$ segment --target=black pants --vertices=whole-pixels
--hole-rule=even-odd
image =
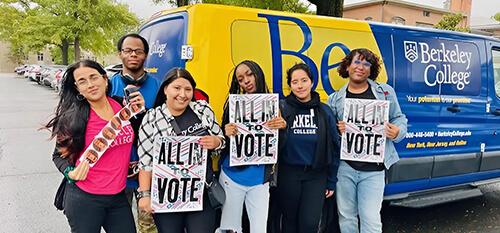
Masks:
[[[159,233],[185,233],[185,228],[187,233],[213,233],[215,230],[215,210],[211,206],[210,202],[207,195],[207,191],[205,188],[203,198],[203,211],[184,212],[174,213],[160,213],[152,214]]]
[[[325,197],[326,187],[326,168],[321,168],[313,170],[309,167],[301,166],[289,165],[281,163],[279,168],[278,187],[279,202],[282,213],[282,233],[317,233]]]
[[[124,192],[123,191],[115,195],[98,195],[87,193],[74,184],[67,184],[64,202],[65,207],[64,212],[68,219],[69,224],[73,233],[101,233],[101,228],[102,226],[107,233],[135,233],[136,231],[135,225],[132,213]]]

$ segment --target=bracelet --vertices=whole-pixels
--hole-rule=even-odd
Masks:
[[[151,197],[151,191],[149,190],[145,191],[138,191],[137,196],[136,195],[137,200],[139,200],[144,197]]]
[[[71,179],[68,174],[70,172],[74,170],[75,168],[76,167],[68,166],[63,172],[63,174],[68,181],[69,185],[70,184],[75,182],[75,180]]]
[[[225,148],[225,139],[220,137],[218,137],[220,141],[220,142],[219,146],[215,148],[215,150],[219,150],[223,148],[224,146]]]

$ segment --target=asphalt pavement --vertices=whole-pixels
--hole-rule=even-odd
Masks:
[[[57,211],[53,205],[54,196],[62,177],[51,161],[51,157],[55,142],[48,140],[50,133],[46,130],[39,130],[43,123],[47,123],[57,104],[58,97],[54,90],[37,84],[14,74],[0,73],[0,198],[0,233],[48,233],[71,232],[66,219],[61,211]],[[452,203],[421,209],[413,209],[384,205],[382,213],[384,227],[383,231],[388,233],[419,232],[441,232],[500,233],[500,183],[481,187],[484,196]]]

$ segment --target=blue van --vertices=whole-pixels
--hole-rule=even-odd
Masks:
[[[377,81],[389,83],[395,89],[402,109],[408,119],[408,132],[405,139],[396,145],[401,160],[387,171],[385,199],[394,205],[420,207],[482,195],[478,185],[500,181],[500,77],[500,40],[464,33],[328,17],[217,5],[200,4],[160,12],[144,24],[138,32],[149,41],[151,47],[145,66],[156,79],[161,80],[171,67],[183,67],[190,71],[197,82],[199,88],[207,94],[217,116],[221,117],[223,104],[228,92],[232,69],[241,61],[247,59],[254,60],[261,65],[271,89],[282,97],[291,92],[285,84],[285,70],[297,62],[305,62],[311,67],[315,77],[315,87],[325,102],[328,95],[341,88],[348,81],[340,77],[336,70],[341,59],[353,49],[363,47],[371,50],[382,58],[384,64]]]

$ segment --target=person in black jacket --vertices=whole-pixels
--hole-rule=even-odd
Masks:
[[[323,205],[325,198],[331,197],[334,193],[340,153],[339,140],[336,127],[336,119],[331,109],[325,104],[320,102],[319,94],[312,90],[314,80],[310,69],[305,63],[299,63],[290,68],[287,72],[287,82],[291,89],[291,93],[285,99],[281,111],[287,123],[287,130],[280,130],[279,144],[278,197],[282,214],[282,233],[317,233]]]

